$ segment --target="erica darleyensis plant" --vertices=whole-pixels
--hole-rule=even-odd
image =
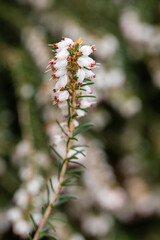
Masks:
[[[34,220],[31,216],[36,231],[33,240],[41,239],[43,236],[47,236],[56,239],[55,235],[50,233],[50,230],[56,231],[53,225],[54,218],[49,218],[52,208],[65,202],[69,198],[75,198],[75,195],[66,194],[62,193],[62,187],[75,185],[77,179],[82,171],[82,167],[84,167],[78,160],[78,156],[82,155],[85,156],[84,149],[89,146],[78,144],[77,136],[81,133],[89,129],[93,124],[89,122],[81,124],[78,121],[79,117],[84,116],[87,111],[95,102],[95,96],[93,96],[92,91],[90,87],[93,83],[92,79],[96,77],[92,70],[96,66],[96,62],[88,56],[96,50],[91,44],[90,46],[82,44],[83,40],[80,38],[74,42],[69,38],[64,38],[58,43],[52,45],[53,51],[55,55],[49,63],[46,70],[52,72],[52,76],[51,80],[54,81],[54,86],[53,91],[54,97],[53,102],[61,109],[66,121],[62,123],[57,122],[62,133],[56,137],[65,142],[65,155],[63,158],[61,152],[57,152],[56,147],[52,145],[52,148],[57,156],[61,161],[58,172],[58,184],[57,189],[53,189],[52,182],[50,182],[53,193],[53,198],[48,197],[48,203],[46,208],[43,212],[43,217],[38,227]],[[74,164],[78,168],[67,168],[70,163]],[[48,195],[50,194],[49,187],[47,187]],[[31,234],[29,239],[32,239]]]

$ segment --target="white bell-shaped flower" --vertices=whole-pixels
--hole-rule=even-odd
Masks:
[[[65,75],[61,77],[60,77],[57,82],[54,88],[54,90],[55,92],[64,88],[65,88],[66,84],[67,86],[68,81],[68,77],[69,76]]]
[[[94,48],[91,46],[85,45],[80,47],[80,51],[83,55],[87,56],[91,54],[92,52],[93,54]]]
[[[69,55],[69,53],[67,49],[62,49],[64,50],[59,51],[56,56],[56,58],[55,56],[56,60],[62,60],[66,59]]]
[[[60,91],[56,93],[56,99],[60,102],[64,101],[68,99],[69,95],[68,91]]]
[[[59,61],[58,61],[53,65],[54,69],[57,69],[55,70],[60,69],[61,69],[66,67],[68,63],[66,59],[63,60]]]
[[[96,63],[92,58],[84,56],[82,56],[78,58],[77,63],[78,63],[80,67],[85,67],[89,68],[94,66]]]
[[[77,79],[78,83],[82,83],[85,77],[85,72],[81,67],[79,70],[78,68],[77,75]]]

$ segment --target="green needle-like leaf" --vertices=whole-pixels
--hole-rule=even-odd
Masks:
[[[79,114],[74,114],[70,117],[73,119],[77,117],[78,115]]]
[[[86,147],[84,148],[89,148],[89,145],[74,145],[70,148],[72,149],[77,148],[81,148]]]
[[[60,175],[62,167],[62,163],[60,163],[58,167],[58,181],[60,179]]]
[[[44,228],[41,230],[41,233],[46,233],[50,230],[52,230],[51,226],[48,226]]]
[[[35,229],[36,231],[38,227],[32,215],[30,213],[30,217]]]
[[[72,159],[79,159],[76,157],[77,153],[74,154],[70,157],[65,159],[68,161],[70,161]]]
[[[44,215],[45,211],[44,207],[41,208],[42,215]]]
[[[92,70],[86,67],[84,67],[85,69],[90,70]]]
[[[51,144],[50,147],[61,160],[63,160],[63,158],[61,156]]]
[[[68,106],[68,127],[70,127],[71,114],[70,111],[71,108],[70,103],[68,98],[67,102]]]
[[[64,129],[59,122],[60,121],[56,121],[62,132],[68,137],[68,135],[65,131]]]
[[[59,199],[77,199],[77,196],[69,194],[61,194],[63,195],[59,195]]]
[[[72,179],[69,178],[67,179],[62,182],[62,186],[66,186],[66,184],[71,183]]]
[[[49,184],[46,184],[47,194],[47,205],[51,204],[50,203],[50,191],[48,185]]]
[[[41,233],[38,239],[42,239],[44,237],[50,238],[56,240],[57,240],[57,237],[51,234],[46,233],[42,233],[42,235]]]
[[[56,201],[52,207],[54,208],[63,204],[66,203],[67,200],[65,199],[61,199],[63,200],[58,200],[57,203]]]
[[[32,240],[32,237],[30,232],[29,235],[29,240]]]
[[[52,181],[51,177],[49,180],[52,191],[55,192],[52,182]]]
[[[77,98],[86,98],[84,97],[91,98],[97,98],[93,95],[79,95],[81,96],[77,96]]]
[[[72,159],[79,159],[76,157],[74,157],[78,154],[82,154],[85,158],[86,156],[84,153],[84,149],[80,150],[77,150],[76,148],[72,149],[76,152],[69,158],[66,158],[70,161]]]
[[[75,108],[83,111],[88,112],[88,109],[77,107]]]
[[[87,91],[87,90],[81,87],[80,90],[83,91]]]
[[[51,222],[52,221],[57,221],[66,223],[66,220],[65,220],[58,218],[49,218],[47,219]]]
[[[85,78],[84,80],[85,82],[88,81],[93,81],[91,79]]]
[[[83,173],[85,171],[82,169],[70,169],[72,170],[68,170],[67,169],[66,174],[79,173]]]
[[[72,140],[78,141],[78,139],[74,137],[70,137],[70,139],[69,137],[66,145],[68,148],[68,145],[71,139]]]
[[[69,177],[63,181],[62,186],[68,186],[70,184],[76,184],[77,177],[74,177],[73,175]],[[69,176],[69,173],[65,173],[68,174]],[[70,173],[70,175],[71,175],[71,174]]]
[[[75,50],[74,50],[76,53],[79,48],[79,44],[78,42],[75,46]]]
[[[70,140],[73,140],[78,141],[78,139],[74,137],[71,137]]]
[[[60,175],[62,168],[64,164],[67,159],[66,159],[64,160],[63,161],[63,162],[59,164],[58,171],[58,179],[60,179]]]
[[[82,84],[81,87],[83,87],[89,85],[93,85],[95,83],[93,82],[87,82],[89,83]]]
[[[78,165],[84,168],[86,168],[86,166],[81,163],[80,163],[77,161],[78,162],[74,161],[70,161],[70,163],[73,163]]]
[[[85,122],[87,123],[80,124],[76,127],[74,128],[77,129],[84,127],[88,127],[89,126],[90,127],[95,125],[91,122]]]
[[[86,156],[83,152],[84,150],[79,151],[75,149],[74,150],[76,151],[77,155],[78,153],[83,155],[85,158]]]
[[[85,132],[86,131],[94,125],[91,123],[86,123],[85,125],[85,123],[81,125],[80,125],[74,129],[76,130],[74,131],[72,136],[74,137],[81,133]],[[81,126],[83,125],[83,127]]]
[[[82,56],[84,55],[82,54],[76,55],[77,59],[78,58]]]
[[[48,225],[49,223],[50,229],[52,229],[55,233],[56,231],[56,229],[48,219],[47,220]]]

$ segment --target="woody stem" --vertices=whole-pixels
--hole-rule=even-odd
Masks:
[[[59,183],[54,195],[50,203],[46,209],[43,217],[39,226],[34,235],[33,240],[38,240],[38,239],[40,235],[41,231],[43,228],[48,218],[51,213],[53,206],[57,199],[61,190],[67,168],[68,161],[67,156],[68,158],[68,153],[70,149],[71,145],[71,141],[70,140],[68,145],[66,145],[66,149],[65,160],[60,173]],[[74,129],[74,122],[72,117],[75,113],[76,97],[75,89],[76,88],[72,87],[71,108],[71,117],[69,129],[69,135],[67,140],[69,140],[70,137],[71,139]]]

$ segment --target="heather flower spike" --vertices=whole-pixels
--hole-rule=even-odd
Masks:
[[[85,156],[84,152],[86,145],[81,145],[77,144],[77,135],[88,130],[93,124],[89,122],[81,124],[76,120],[78,119],[86,114],[88,108],[92,107],[95,103],[95,97],[91,88],[95,75],[92,71],[96,64],[96,63],[89,55],[95,51],[94,45],[83,45],[83,39],[79,38],[74,43],[72,39],[64,37],[60,42],[52,45],[55,56],[51,60],[47,68],[46,72],[51,71],[52,73],[52,80],[54,84],[53,93],[53,103],[58,105],[59,108],[67,121],[62,123],[57,122],[61,132],[62,133],[54,137],[55,141],[52,146],[52,149],[61,162],[59,167],[58,176],[59,183],[57,189],[53,192],[53,196],[50,202],[49,197],[48,198],[48,204],[46,209],[43,214],[43,217],[39,226],[37,226],[32,216],[32,220],[35,226],[35,234],[32,240],[37,240],[44,236],[52,236],[47,231],[52,229],[46,227],[46,225],[53,226],[49,219],[51,213],[52,207],[60,204],[70,198],[75,198],[75,196],[61,193],[62,187],[69,186],[75,183],[75,178],[81,177],[79,175],[82,171],[81,167],[83,166],[78,160],[81,155]],[[56,147],[61,141],[65,142],[65,156],[62,156],[62,153],[57,151]],[[68,169],[68,163],[75,163],[78,169]],[[52,238],[56,239],[55,234]],[[47,191],[50,196],[48,187]],[[72,174],[76,171],[76,174]],[[29,239],[32,239],[31,235]]]
[[[83,41],[82,38],[80,38],[74,42],[69,38],[64,38],[61,42],[54,44],[53,47],[55,53],[55,57],[51,60],[47,68],[47,71],[51,70],[53,72],[52,77],[54,84],[54,90],[53,88],[54,96],[53,103],[60,103],[67,100],[67,99],[71,98],[71,90],[74,86],[75,90],[75,94],[77,99],[84,94],[84,90],[82,85],[84,81],[87,82],[86,78],[95,78],[95,74],[92,72],[92,68],[94,67],[96,63],[93,59],[88,56],[95,51],[94,46],[82,45]],[[87,91],[85,89],[86,93],[85,95],[90,95],[84,100],[88,103],[88,107],[94,104],[94,101],[91,101],[90,96],[93,92],[91,90]],[[80,102],[84,101],[80,98],[78,99],[76,108],[80,107],[83,104]],[[76,111],[77,115],[80,111]],[[61,108],[61,105],[58,106]]]

